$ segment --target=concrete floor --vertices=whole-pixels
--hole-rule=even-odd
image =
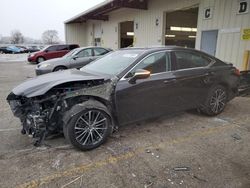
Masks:
[[[233,188],[237,187],[250,188],[250,98],[237,98],[229,103],[224,113],[216,117],[207,117],[191,112],[185,112],[175,115],[123,127],[109,139],[107,143],[97,149],[86,152],[81,152],[75,149],[65,141],[63,137],[54,138],[46,141],[46,146],[38,148],[33,147],[31,138],[20,134],[20,124],[18,119],[14,118],[5,99],[13,87],[29,77],[34,77],[34,66],[23,62],[1,62],[0,67],[0,182],[0,187],[84,187],[88,188],[101,187],[115,188],[120,187],[156,188],[171,187],[222,187]],[[187,167],[186,171],[175,171],[174,167]]]

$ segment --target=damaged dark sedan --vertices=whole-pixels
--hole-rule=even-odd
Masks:
[[[91,63],[80,70],[75,69],[52,73],[34,78],[27,81],[14,88],[7,98],[13,113],[16,117],[20,118],[23,128],[21,133],[32,135],[36,140],[35,144],[39,146],[47,136],[56,133],[64,133],[66,139],[73,145],[82,150],[87,150],[95,148],[104,143],[113,131],[115,127],[122,125],[188,109],[198,109],[203,113],[211,116],[220,114],[225,108],[227,103],[237,95],[239,82],[239,71],[234,67],[202,52],[191,49],[176,47],[160,47],[156,48],[129,48],[113,52]]]

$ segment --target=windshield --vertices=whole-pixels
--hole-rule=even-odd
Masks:
[[[69,52],[62,57],[67,58],[72,56],[76,54],[77,52],[78,54],[79,49],[77,48],[75,49],[74,49]]]
[[[48,47],[51,47],[47,45],[48,46],[46,46],[42,48],[41,47],[41,51],[45,51]]]
[[[120,51],[112,52],[102,58],[99,59],[87,65],[80,70],[82,71],[89,71],[94,72],[111,75],[117,75],[120,73],[135,61],[143,52],[143,50],[124,50]]]

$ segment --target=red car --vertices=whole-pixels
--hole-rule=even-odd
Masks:
[[[55,58],[59,58],[63,56],[69,52],[70,51],[76,48],[79,48],[79,45],[77,44],[65,44],[61,45],[54,45],[48,46],[43,49],[40,51],[30,54],[29,53],[28,60],[30,62],[34,62],[39,63],[44,61],[47,60]]]

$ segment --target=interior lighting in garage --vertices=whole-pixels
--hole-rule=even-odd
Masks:
[[[196,38],[196,36],[188,36],[188,38]]]
[[[177,35],[166,35],[164,36],[171,38],[173,38]]]
[[[134,32],[127,32],[127,36],[134,36]]]
[[[197,28],[182,27],[178,27],[172,26],[170,28],[171,31],[175,31],[190,32],[197,32]]]

